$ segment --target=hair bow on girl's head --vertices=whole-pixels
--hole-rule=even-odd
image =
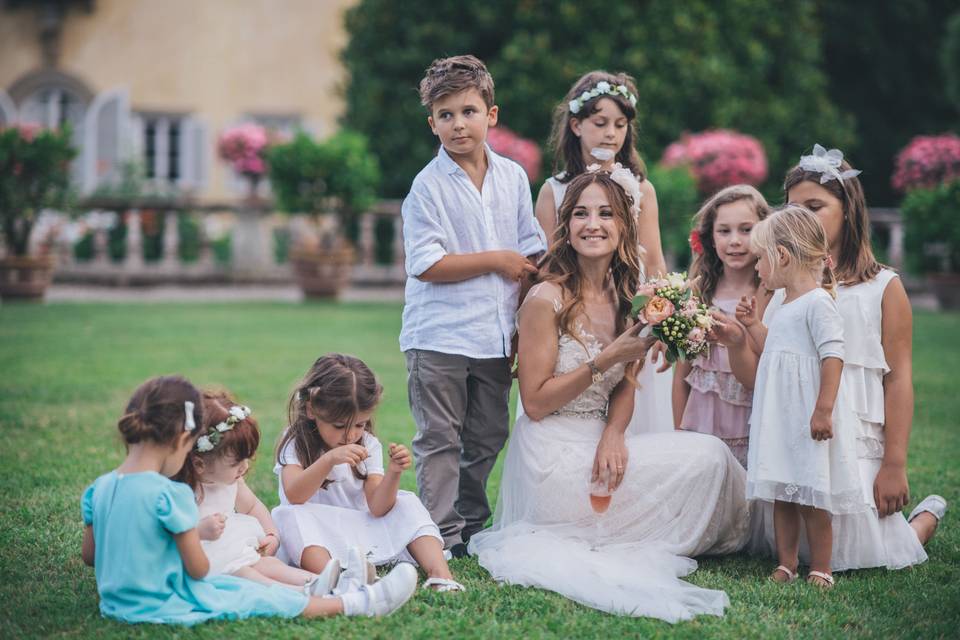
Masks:
[[[819,144],[815,144],[812,155],[801,156],[799,166],[803,170],[822,174],[819,181],[822,185],[830,180],[837,179],[842,183],[844,179],[858,176],[862,171],[852,169],[841,172],[839,170],[843,160],[843,153],[838,149],[827,150]]]

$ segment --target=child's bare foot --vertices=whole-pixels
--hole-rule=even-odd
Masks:
[[[778,583],[790,583],[797,579],[796,567],[792,570],[784,565],[779,565],[770,576],[770,579]]]
[[[807,583],[818,587],[822,589],[829,589],[833,587],[834,583],[833,576],[829,573],[817,571],[810,571],[806,580]]]

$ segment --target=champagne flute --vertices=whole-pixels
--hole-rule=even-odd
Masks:
[[[599,545],[599,541],[602,535],[602,522],[603,516],[609,507],[612,497],[612,493],[609,488],[609,473],[607,469],[604,469],[596,480],[591,477],[589,481],[589,498],[591,507],[596,515],[594,522],[594,542],[590,549],[597,552]]]

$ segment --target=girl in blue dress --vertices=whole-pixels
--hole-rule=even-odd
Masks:
[[[179,377],[160,377],[146,381],[134,393],[118,426],[127,448],[127,457],[117,469],[98,478],[82,495],[82,514],[85,525],[81,553],[84,562],[95,568],[102,615],[131,623],[144,622],[191,625],[213,619],[240,619],[252,616],[319,617],[338,615],[383,615],[393,612],[408,600],[416,588],[416,571],[410,564],[401,564],[374,585],[365,585],[338,597],[312,597],[281,586],[268,586],[225,574],[206,578],[210,564],[201,546],[197,530],[198,510],[191,488],[169,479],[182,468],[186,455],[204,433],[201,394],[186,380]]]

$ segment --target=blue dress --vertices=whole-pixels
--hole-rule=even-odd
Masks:
[[[191,625],[213,619],[240,619],[252,616],[270,616],[293,617],[299,615],[309,602],[307,596],[282,586],[268,586],[224,574],[196,581],[187,574],[173,536],[195,528],[198,522],[198,510],[193,493],[187,485],[175,482],[155,472],[120,474],[114,471],[100,477],[85,490],[82,499],[82,514],[85,525],[92,525],[95,542],[95,571],[102,615],[132,623],[158,623]]]

